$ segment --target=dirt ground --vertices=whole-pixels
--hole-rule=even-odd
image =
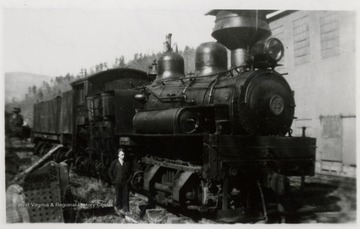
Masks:
[[[98,206],[104,206],[94,210],[79,209],[78,217],[74,222],[81,223],[79,222],[88,223],[156,223],[160,224],[169,223],[214,223],[213,221],[204,219],[197,221],[195,221],[188,217],[168,212],[164,208],[157,206],[146,210],[145,214],[141,215],[141,209],[148,205],[147,197],[134,193],[130,193],[130,207],[129,212],[125,215],[120,215],[116,214],[112,207],[114,202],[114,188],[109,186],[101,181],[93,178],[86,177],[82,177],[70,171],[71,189],[75,202],[96,204]]]
[[[186,216],[176,213],[172,213],[159,206],[155,206],[145,211],[141,211],[147,204],[147,198],[138,194],[130,193],[130,212],[125,215],[120,215],[116,214],[113,208],[114,196],[114,188],[109,186],[101,181],[93,178],[79,176],[70,170],[69,176],[72,196],[71,201],[78,204],[79,208],[67,210],[64,214],[66,222],[75,223],[125,223],[134,224],[138,223],[175,224],[214,224],[214,221],[206,219],[194,220]],[[304,209],[312,209],[317,208],[316,213],[304,213],[304,215],[293,220],[288,220],[287,223],[356,223],[356,187],[352,188],[340,182],[338,186],[316,183],[307,178],[307,183],[305,187],[305,191],[302,198]],[[28,142],[24,142],[14,141],[10,153],[7,149],[6,164],[6,180],[7,184],[17,173],[24,171],[28,167],[40,159],[32,154],[33,145]],[[90,203],[97,208],[89,208]],[[17,167],[16,173],[14,168]]]

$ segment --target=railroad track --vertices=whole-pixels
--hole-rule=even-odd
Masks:
[[[318,174],[313,177],[306,177],[303,191],[301,194],[300,189],[301,179],[293,177],[290,180],[291,184],[299,193],[305,206],[292,216],[294,219],[300,222],[323,223],[341,223],[356,222],[356,178],[341,177],[329,175],[324,175]]]
[[[306,177],[305,180],[305,187],[311,184],[311,185],[318,184],[326,185],[334,187],[341,187],[347,189],[356,189],[356,178],[350,177],[343,177],[331,175],[327,175],[317,174],[315,176],[311,177]],[[293,185],[297,187],[299,187],[301,183],[301,178],[299,177],[291,177],[290,179],[291,185]]]
[[[356,206],[350,206],[356,204],[355,179],[347,179],[332,177],[315,176],[310,178],[307,177],[303,196],[303,200],[298,201],[304,206],[295,212],[276,212],[273,216],[277,217],[277,221],[270,221],[274,219],[269,218],[269,221],[261,220],[263,221],[254,220],[247,223],[267,223],[269,222],[282,223],[346,223],[356,220]],[[235,221],[214,220],[205,218],[199,219],[194,219],[185,214],[173,211],[158,205],[146,209],[143,217],[139,218],[139,205],[145,206],[148,200],[146,196],[137,193],[130,196],[130,213],[124,216],[124,222],[129,223],[179,224],[183,223],[200,224],[213,224],[236,223],[242,223]],[[301,179],[297,178],[291,178],[291,184],[297,188],[296,196],[298,195]],[[115,214],[110,208],[108,214]]]

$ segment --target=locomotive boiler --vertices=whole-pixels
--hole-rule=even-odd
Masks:
[[[132,184],[135,189],[143,190],[159,203],[202,212],[212,212],[218,216],[231,214],[242,215],[253,214],[257,216],[266,217],[269,206],[285,206],[289,198],[287,176],[297,176],[314,175],[315,139],[304,137],[292,137],[291,125],[294,118],[295,105],[294,93],[282,75],[275,71],[278,61],[284,56],[284,48],[280,40],[270,36],[271,32],[265,18],[266,11],[213,10],[208,14],[216,16],[216,21],[212,36],[218,41],[201,44],[196,51],[196,72],[192,75],[184,75],[184,60],[179,54],[169,50],[162,55],[158,61],[158,73],[154,82],[142,89],[134,98],[144,106],[137,111],[133,119],[134,134],[120,136],[120,144],[137,153],[140,168],[133,177]],[[230,50],[231,66],[228,65],[226,48]]]

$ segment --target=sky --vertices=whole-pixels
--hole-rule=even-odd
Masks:
[[[85,1],[63,0],[46,1],[42,0],[4,0],[2,7],[2,30],[3,34],[2,49],[2,68],[4,72],[27,72],[44,75],[54,76],[63,75],[67,73],[78,74],[81,68],[90,68],[101,62],[107,62],[111,66],[116,57],[123,55],[128,62],[136,53],[150,53],[162,51],[163,47],[163,42],[167,33],[173,33],[173,42],[177,43],[180,50],[183,50],[186,45],[195,48],[202,43],[214,40],[211,36],[215,18],[214,16],[204,16],[209,10],[216,8],[248,8],[279,9],[309,8],[309,2],[311,2],[311,9],[319,8],[324,9],[351,9],[353,0],[343,0],[341,4],[332,5],[337,1],[324,0],[312,1],[308,0],[283,2],[278,0],[267,1],[255,0],[251,1],[229,0],[199,0],[195,1],[187,0],[154,0],[150,1],[140,0],[107,0],[99,1],[91,0]]]
[[[215,18],[211,16],[205,16],[206,10],[168,10],[156,9],[150,10],[142,9],[118,10],[110,9],[4,9],[3,14],[3,39],[4,72],[21,71],[54,76],[69,73],[77,74],[83,67],[88,68],[102,62],[107,62],[111,65],[116,57],[124,55],[126,60],[130,60],[136,52],[149,54],[162,51],[165,36],[168,32],[173,34],[173,42],[177,43],[180,50],[183,50],[186,45],[196,48],[201,43],[213,40],[211,34]]]

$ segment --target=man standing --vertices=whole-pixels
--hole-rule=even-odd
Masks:
[[[22,133],[23,119],[22,115],[20,114],[21,110],[19,107],[14,107],[13,109],[13,113],[10,120],[10,128],[13,137],[21,137]]]
[[[109,171],[109,176],[111,180],[115,187],[115,194],[116,198],[115,207],[115,211],[120,210],[121,213],[128,212],[129,210],[129,181],[131,177],[130,174],[130,169],[128,163],[124,163],[125,154],[122,148],[119,148],[118,153],[118,159],[113,161],[108,171]]]

